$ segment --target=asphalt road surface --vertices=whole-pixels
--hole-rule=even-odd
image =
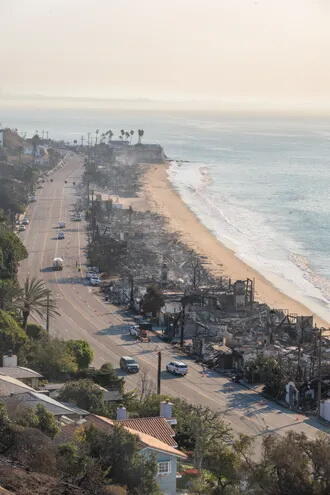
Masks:
[[[173,350],[172,346],[161,341],[157,336],[152,337],[151,343],[138,343],[128,333],[128,327],[131,322],[130,318],[122,309],[105,302],[99,293],[99,289],[90,287],[85,281],[85,251],[86,243],[85,222],[75,222],[71,220],[71,211],[78,197],[74,182],[78,183],[82,173],[83,158],[69,152],[64,159],[64,166],[51,173],[48,180],[38,192],[37,201],[29,206],[27,213],[30,219],[30,224],[25,232],[19,234],[28,249],[29,257],[21,265],[19,276],[22,281],[27,275],[44,279],[56,297],[60,316],[50,320],[50,331],[52,335],[65,339],[87,339],[95,352],[95,365],[99,366],[105,362],[110,362],[118,369],[120,356],[129,355],[137,359],[146,376],[156,384],[157,352],[161,350],[163,367],[161,386],[161,392],[183,398],[192,403],[202,404],[222,413],[224,418],[236,433],[244,433],[255,437],[259,446],[262,435],[272,432],[282,434],[291,429],[297,432],[304,432],[312,438],[320,431],[330,431],[315,420],[280,407],[274,403],[266,400],[255,391],[233,383],[226,378],[212,371],[208,371],[204,374],[200,366],[193,361]],[[176,358],[185,360],[190,368],[186,377],[175,377],[165,371],[166,362]],[[128,388],[134,388],[140,384],[143,371],[136,375],[125,377]],[[50,270],[54,256],[64,258],[64,270],[58,272]],[[57,240],[58,221],[66,221],[65,240]],[[83,267],[80,273],[76,265]]]

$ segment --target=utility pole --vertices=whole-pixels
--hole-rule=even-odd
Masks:
[[[130,290],[130,303],[131,307],[133,307],[134,301],[134,278],[132,274],[132,273],[129,274]]]
[[[96,221],[95,216],[94,199],[94,190],[92,190],[91,193],[91,214],[92,232],[92,241],[96,240],[95,239],[95,233]]]
[[[87,184],[87,198],[88,208],[90,204],[90,184],[88,179]]]
[[[161,391],[161,351],[159,351],[158,354],[158,364],[157,381],[157,394],[160,395]]]
[[[49,333],[49,319],[50,321],[49,312],[49,292],[47,295],[47,300],[46,317],[46,328],[48,335]]]
[[[180,341],[180,346],[183,347],[184,343],[184,333],[185,315],[185,303],[186,302],[182,301],[182,306],[181,323]]]
[[[322,380],[321,371],[321,365],[322,337],[322,328],[320,328],[319,331],[319,338],[318,357],[318,381],[317,400],[317,413],[319,417],[320,415],[321,395],[321,384]]]

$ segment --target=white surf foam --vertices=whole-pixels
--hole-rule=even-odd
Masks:
[[[283,292],[307,306],[310,310],[330,322],[330,286],[329,281],[314,272],[308,259],[301,254],[301,246],[291,238],[285,237],[270,225],[265,217],[257,211],[253,211],[234,202],[229,198],[219,193],[219,187],[216,192],[211,187],[213,180],[207,164],[187,163],[179,165],[173,161],[168,173],[169,177],[173,185],[190,208],[213,234],[224,244],[233,250],[238,257],[258,271]]]

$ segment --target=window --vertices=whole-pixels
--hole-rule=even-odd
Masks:
[[[158,474],[162,475],[163,474],[169,474],[171,471],[171,466],[169,461],[165,461],[167,462],[158,462]]]

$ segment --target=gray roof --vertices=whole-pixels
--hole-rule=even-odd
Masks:
[[[11,367],[8,366],[4,367],[0,367],[0,375],[4,375],[9,376],[13,378],[19,379],[30,378],[42,378],[42,375],[35,371],[28,368],[23,367],[19,366],[15,366]]]
[[[120,391],[118,390],[106,390],[103,395],[104,400],[107,401],[112,402],[121,401],[122,399],[122,395]]]
[[[65,383],[47,383],[44,387],[40,388],[39,387],[39,391],[41,391],[44,393],[48,391],[58,391],[62,389],[65,385]]]
[[[39,404],[43,405],[49,412],[56,416],[60,416],[64,415],[66,416],[75,415],[84,416],[89,414],[89,412],[70,404],[60,402],[44,394],[32,391],[28,391],[28,392],[17,394],[13,397],[6,398],[4,402],[8,402],[9,400],[16,401],[23,405],[27,407],[35,408]]]
[[[17,379],[9,376],[1,375],[0,376],[0,397],[6,397],[8,396],[17,394],[21,394],[28,391],[34,391],[34,389]]]

